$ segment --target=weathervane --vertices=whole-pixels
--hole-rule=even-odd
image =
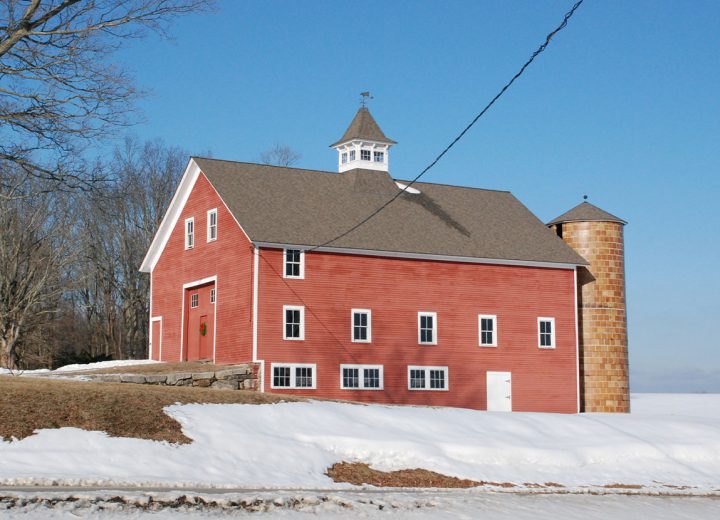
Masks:
[[[369,99],[374,99],[372,95],[371,95],[369,91],[365,91],[360,93],[361,98],[360,101],[361,107],[364,108],[366,107],[366,104]]]

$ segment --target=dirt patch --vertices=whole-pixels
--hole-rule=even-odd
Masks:
[[[611,484],[607,484],[600,487],[602,487],[608,489],[642,489],[643,487],[642,485],[632,484],[628,484],[615,483]]]
[[[87,382],[5,376],[0,376],[0,437],[7,439],[14,437],[20,439],[32,435],[34,430],[45,428],[75,427],[87,430],[103,431],[114,437],[130,437],[154,440],[164,440],[175,443],[188,443],[192,441],[182,434],[179,423],[164,413],[163,407],[177,403],[220,403],[263,404],[284,401],[299,401],[303,399],[285,395],[281,396],[247,391],[219,391],[214,389]]]
[[[386,472],[373,469],[363,463],[340,462],[335,464],[327,470],[326,474],[336,482],[349,483],[355,485],[371,485],[379,487],[445,488],[466,488],[482,486],[516,487],[513,483],[480,482],[448,476],[435,472],[423,469],[411,469]]]

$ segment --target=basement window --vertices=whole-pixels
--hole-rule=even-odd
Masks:
[[[447,391],[449,387],[448,372],[448,367],[428,366],[408,366],[408,390],[415,390]]]
[[[538,344],[539,348],[555,348],[555,322],[554,318],[540,317],[538,319]]]
[[[418,344],[437,345],[437,314],[434,312],[418,312]]]
[[[494,315],[478,315],[479,335],[479,346],[497,346],[497,317]]]
[[[292,306],[286,305],[283,307],[284,321],[284,340],[304,340],[304,306]]]
[[[343,364],[341,367],[341,389],[348,389],[373,390],[383,390],[383,365],[347,365]]]
[[[271,388],[277,388],[300,389],[304,388],[311,389],[316,389],[316,364],[278,364],[274,363],[271,365],[272,375],[272,379]]]
[[[284,278],[291,278],[304,279],[304,251],[297,249],[284,249]]]

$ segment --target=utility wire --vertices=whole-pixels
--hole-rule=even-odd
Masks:
[[[441,158],[459,141],[511,86],[525,71],[534,60],[538,56],[548,47],[552,38],[559,32],[567,26],[569,20],[580,6],[584,0],[578,0],[569,11],[565,14],[561,23],[553,31],[548,34],[543,42],[517,72],[446,148],[406,186],[380,207],[361,221],[344,232],[325,242],[304,250],[307,252],[315,250],[328,245],[348,235],[365,224],[377,215],[398,198],[440,161]]]

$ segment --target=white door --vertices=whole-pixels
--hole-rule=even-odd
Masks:
[[[511,377],[511,372],[487,372],[487,411],[512,411],[512,406]]]

